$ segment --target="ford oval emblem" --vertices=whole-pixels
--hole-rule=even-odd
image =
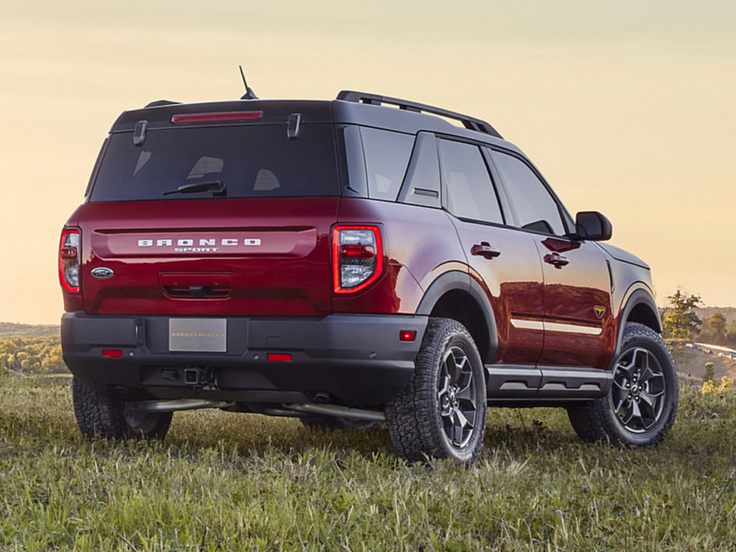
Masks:
[[[98,279],[107,279],[112,278],[114,274],[113,270],[107,267],[97,267],[91,271],[92,276]]]

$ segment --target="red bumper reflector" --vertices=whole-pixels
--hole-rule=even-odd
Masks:
[[[412,342],[415,341],[417,333],[415,330],[402,330],[399,335],[400,341],[408,342]]]
[[[109,358],[113,359],[122,358],[123,355],[123,351],[119,349],[103,349],[102,352],[102,356],[105,358]]]
[[[286,353],[267,353],[267,361],[272,362],[292,362],[292,354]]]
[[[212,122],[239,122],[259,120],[263,117],[263,111],[239,111],[237,112],[220,112],[208,113],[178,114],[172,116],[171,121],[174,124],[205,123]]]

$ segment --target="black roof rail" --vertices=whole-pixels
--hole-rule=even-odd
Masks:
[[[369,93],[346,90],[341,90],[336,99],[345,101],[375,105],[387,104],[396,106],[400,109],[420,113],[425,113],[432,114],[459,121],[467,129],[477,131],[497,137],[502,138],[500,134],[487,122],[480,119],[448,110],[416,102],[385,96]]]
[[[181,102],[174,101],[162,99],[161,100],[157,100],[150,102],[143,107],[147,108],[164,106],[180,104]]]

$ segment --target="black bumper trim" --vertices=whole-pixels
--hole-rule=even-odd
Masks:
[[[347,405],[363,406],[384,404],[408,384],[414,374],[414,362],[429,319],[425,316],[385,315],[332,315],[322,318],[227,318],[227,353],[173,353],[168,351],[168,317],[102,316],[74,312],[63,315],[61,326],[63,357],[71,372],[91,387],[98,389],[123,388],[129,391],[146,390],[152,394],[165,390],[167,396],[199,396],[204,391],[184,382],[183,369],[194,367],[212,369],[216,382],[206,390],[207,395],[216,398],[219,392],[231,398],[241,391],[301,392],[307,395],[325,393]],[[267,362],[267,352],[290,352],[293,362]],[[399,341],[400,330],[413,330],[418,333],[414,342]],[[123,357],[118,359],[103,358],[102,349],[122,349]]]

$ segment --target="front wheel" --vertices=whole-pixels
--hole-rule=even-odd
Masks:
[[[88,438],[107,438],[118,439],[129,438],[152,439],[162,439],[168,431],[172,420],[173,412],[151,413],[145,413],[135,409],[135,403],[127,403],[118,397],[111,394],[104,394],[88,388],[75,377],[72,382],[72,393],[76,420],[81,433]]]
[[[455,320],[438,318],[430,320],[415,364],[415,375],[410,385],[386,406],[386,421],[396,453],[410,461],[424,460],[430,458],[448,458],[470,465],[477,458],[482,448],[486,415],[486,386],[484,366],[473,339],[465,327]]]
[[[648,327],[637,323],[628,323],[624,329],[621,351],[613,364],[611,388],[608,395],[588,405],[568,408],[568,415],[574,429],[580,438],[589,442],[604,440],[631,446],[653,446],[661,441],[674,423],[678,401],[678,382],[675,364],[661,336]]]

